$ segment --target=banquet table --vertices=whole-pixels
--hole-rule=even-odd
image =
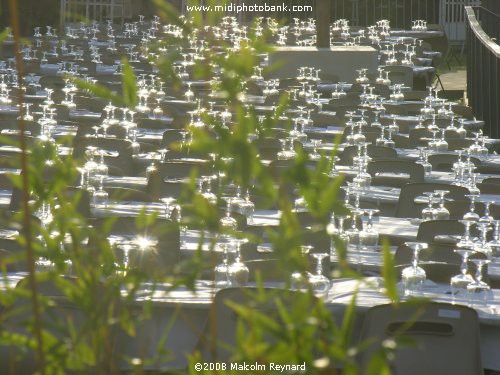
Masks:
[[[136,295],[132,307],[136,312],[138,327],[135,338],[118,331],[115,351],[135,358],[139,357],[152,358],[157,355],[157,345],[165,338],[164,333],[169,332],[161,347],[168,350],[171,360],[165,360],[151,364],[146,368],[150,370],[185,369],[188,365],[187,356],[199,349],[203,351],[200,339],[207,329],[210,308],[216,292],[211,281],[197,281],[195,292],[183,287],[172,288],[165,284],[143,284]],[[332,281],[328,295],[324,298],[326,307],[330,310],[337,322],[341,322],[346,307],[351,301],[356,292],[357,298],[356,313],[352,337],[356,340],[359,336],[364,315],[369,308],[390,302],[383,292],[383,280],[378,277],[368,277],[360,280],[350,279],[336,279]],[[494,370],[500,370],[500,358],[497,354],[497,349],[500,344],[500,290],[494,290],[489,294],[487,304],[474,304],[473,308],[478,312],[480,323],[480,342],[483,367]],[[422,292],[418,296],[438,302],[461,304],[467,305],[470,301],[462,294],[453,295],[449,286],[426,281]],[[23,274],[9,274],[0,281],[0,289],[12,288],[27,275]],[[146,318],[140,316],[145,301],[151,304],[151,315]],[[264,287],[283,288],[283,283],[265,283]],[[127,296],[129,292],[125,287],[122,291],[123,296]],[[129,364],[122,363],[120,367],[125,370]],[[248,287],[256,287],[251,282]],[[402,286],[398,285],[401,294]]]
[[[421,39],[425,40],[426,39],[431,38],[440,37],[444,35],[443,31],[437,30],[396,30],[392,29],[394,30],[390,30],[390,38],[397,38],[401,37]]]
[[[191,63],[200,58],[204,59],[204,32],[195,37],[203,48],[191,46],[178,51],[182,57],[172,63],[182,82],[180,91],[171,90],[170,82],[162,82],[161,75],[139,50],[151,41],[170,36],[165,32],[155,37],[141,20],[138,26],[145,31],[142,37],[118,31],[107,41],[75,29],[76,35],[61,39],[47,36],[34,37],[32,46],[26,47],[29,72],[27,93],[25,100],[34,104],[32,114],[40,124],[40,131],[44,130],[40,103],[61,103],[58,109],[49,107],[49,117],[53,115],[58,123],[50,135],[57,139],[74,137],[76,146],[80,136],[93,138],[92,129],[103,134],[111,123],[123,125],[119,135],[125,130],[129,141],[134,138],[133,128],[140,147],[140,154],[133,153],[126,162],[131,167],[122,173],[130,176],[108,176],[102,179],[102,188],[126,187],[149,193],[146,166],[154,166],[166,152],[158,148],[168,148],[166,130],[180,131],[188,130],[190,114],[204,120],[203,112],[215,114],[233,110],[224,92],[215,92],[217,66],[210,80],[194,80]],[[319,148],[316,142],[302,142],[307,152],[315,148],[328,152],[336,149],[335,138],[344,133],[344,112],[358,105],[359,84],[328,83],[338,79],[356,82],[355,69],[366,68],[374,74],[385,53],[375,42],[372,46],[341,46],[322,51],[312,47],[292,47],[278,48],[298,53],[280,71],[288,69],[283,78],[294,78],[302,65],[321,67],[327,81],[300,79],[292,82],[283,82],[274,95],[265,95],[263,90],[275,84],[260,78],[242,101],[244,105],[254,109],[257,115],[272,115],[276,110],[278,93],[286,90],[289,83],[291,88],[310,85],[312,92],[316,81],[318,99],[308,100],[306,93],[300,93],[290,100],[291,107],[300,108],[306,101],[314,127],[304,124],[306,135],[323,141]],[[172,360],[150,364],[151,369],[186,369],[186,356],[198,347],[200,337],[206,329],[210,308],[216,292],[212,281],[197,280],[195,292],[186,288],[144,282],[131,304],[137,324],[136,337],[131,337],[123,332],[118,332],[117,351],[133,359],[143,356],[152,357],[157,355],[160,344],[171,352]],[[131,118],[128,124],[119,118],[127,119],[127,110],[111,107],[84,90],[73,88],[68,81],[61,92],[62,81],[73,75],[99,82],[118,92],[121,79],[119,54],[125,54],[130,53],[129,62],[137,74],[139,87],[139,106],[130,112]],[[344,311],[354,294],[359,289],[355,335],[359,334],[361,318],[369,307],[389,302],[382,292],[384,282],[376,276],[359,281],[348,279],[333,280],[329,294],[324,299],[336,319],[341,320]],[[496,352],[500,338],[500,290],[494,290],[487,306],[477,307],[481,321],[482,354],[485,367],[500,370],[500,359]],[[90,203],[90,218],[138,216],[142,213],[157,214],[161,226],[165,220],[165,205],[159,202],[114,201],[110,199],[104,204]],[[398,243],[416,239],[420,220],[390,217],[380,209],[380,216],[374,216],[373,229]],[[163,246],[189,257],[199,248],[205,253],[222,251],[212,246],[215,238],[190,228],[180,230],[180,246]],[[383,253],[376,247],[368,249],[349,246],[346,260],[364,275],[379,274]],[[407,42],[417,45],[417,39],[429,40],[443,37],[443,31],[392,30],[390,36],[381,38],[381,44],[391,44],[396,51]],[[372,186],[364,192],[360,202],[395,208],[402,189],[385,186]],[[281,213],[277,210],[256,210],[248,229],[260,232],[279,224]],[[431,59],[440,53],[417,49],[419,54],[414,56],[415,65],[411,65],[414,77],[431,77],[435,71]],[[426,281],[423,296],[445,302],[468,303],[451,293],[449,285],[439,285]],[[15,103],[19,86],[8,71],[4,70],[7,89],[12,88],[12,104],[0,105],[0,117],[12,121],[21,114]],[[423,101],[395,101],[388,98],[379,103],[387,105],[387,112],[404,112],[406,106],[419,115]],[[396,116],[403,137],[419,122],[416,116]],[[15,287],[27,274],[19,273],[0,278],[0,289]],[[453,173],[433,171],[426,181],[452,183],[454,179]],[[290,109],[276,125],[283,135],[284,120],[302,118],[307,111]],[[0,207],[8,208],[12,198],[11,190],[0,190]],[[273,249],[267,237],[263,235],[256,251],[272,253]],[[500,166],[500,157],[491,155],[480,160],[483,166]],[[141,228],[134,228],[121,238],[127,241],[145,235]],[[415,151],[397,149],[398,155],[406,160],[415,160],[418,156]],[[488,268],[489,276],[500,278],[500,263],[495,260]],[[413,88],[394,85],[379,91],[385,96],[388,90],[410,93]],[[0,229],[0,238],[17,239],[18,233],[14,229]],[[21,152],[18,147],[0,145],[0,152],[9,155]],[[484,125],[481,121],[472,120],[463,123],[469,132]],[[339,165],[336,171],[350,177],[357,172],[351,167]],[[101,159],[122,156],[117,150],[102,150]],[[62,96],[74,98],[68,93],[73,93],[77,100],[65,109]],[[345,100],[330,99],[333,90],[345,93]],[[152,310],[150,318],[142,318],[140,312],[149,304]],[[60,146],[59,155],[72,155],[73,148]],[[276,53],[262,59],[259,66],[265,66],[276,57]],[[500,203],[500,195],[482,195],[486,199]],[[329,251],[330,241],[325,242],[316,251]],[[113,142],[102,142],[95,135],[95,145],[104,144],[112,148]],[[170,55],[176,46],[169,45],[161,52]],[[432,101],[435,110],[442,104],[437,95]],[[123,286],[122,292],[124,299],[132,292]],[[380,115],[381,123],[390,120],[392,116]],[[66,44],[83,54],[69,53]],[[279,283],[265,283],[269,287],[284,287]],[[187,90],[192,88],[192,100],[188,100]],[[156,107],[166,114],[159,119]],[[99,63],[101,51],[107,63]],[[4,129],[6,135],[17,135],[9,129]],[[364,102],[360,108],[366,108],[370,119],[369,107]],[[330,261],[336,263],[337,257],[331,253]],[[271,160],[262,160],[265,166],[271,165]],[[359,120],[361,115],[355,114],[352,119]],[[346,145],[339,145],[337,150],[342,151]],[[220,57],[228,52],[221,48]],[[126,370],[129,365],[124,363],[120,367]],[[482,174],[481,179],[495,175]],[[392,246],[390,250],[394,254],[397,246]],[[0,173],[21,173],[17,170]],[[211,52],[220,51],[214,45]],[[156,129],[144,129],[148,124]],[[303,35],[312,38],[313,32]],[[349,57],[344,62],[338,58]],[[211,264],[204,265],[212,271]],[[165,331],[169,336],[163,341]],[[141,98],[141,92],[148,94]],[[8,89],[5,97],[9,99]]]

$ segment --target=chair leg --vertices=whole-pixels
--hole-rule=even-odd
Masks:
[[[454,48],[452,47],[450,47],[450,49],[446,56],[446,60],[445,60],[447,64],[449,69],[451,69],[450,65],[450,61],[451,61],[454,59],[460,66],[461,62]],[[463,51],[464,47],[464,46],[462,43],[461,51]]]
[[[434,87],[435,89],[439,86],[438,85],[440,86],[442,91],[445,92],[447,91],[445,90],[442,82],[440,78],[440,75],[436,73],[435,78],[436,76],[436,83]]]
[[[447,53],[445,57],[445,61],[447,65],[449,71],[450,69],[451,71],[451,67],[449,62],[450,60],[450,53]]]

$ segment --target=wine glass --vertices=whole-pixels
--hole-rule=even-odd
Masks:
[[[309,288],[309,279],[311,275],[309,272],[300,272],[296,271],[291,274],[291,289],[306,292]],[[306,256],[311,251],[313,247],[304,245],[306,246],[301,246],[301,252],[302,256]]]
[[[216,194],[212,192],[212,180],[218,178],[215,176],[203,176],[201,177],[200,178],[200,185],[201,189],[200,190],[201,195],[210,202],[214,204],[217,202],[217,198]],[[203,186],[205,186],[204,190]],[[232,206],[233,202],[231,202]]]
[[[232,198],[227,198],[226,201],[226,210],[225,215],[221,218],[219,222],[220,224],[223,228],[235,231],[237,228],[238,224],[236,219],[232,217],[231,216],[231,212]]]
[[[475,251],[471,249],[460,248],[453,251],[458,254],[462,257],[460,269],[460,274],[453,276],[450,281],[450,285],[452,289],[452,296],[455,296],[455,293],[458,293],[460,290],[467,291],[467,288],[470,283],[474,282],[474,278],[468,273],[468,260],[470,256]]]
[[[386,127],[382,125],[381,127],[380,125],[380,130],[381,132],[380,137],[376,139],[376,145],[379,146],[384,146],[387,140],[385,137],[385,131]]]
[[[461,223],[464,224],[465,229],[464,234],[460,239],[458,243],[457,242],[457,247],[462,248],[472,248],[474,247],[474,243],[472,240],[470,236],[470,228],[474,221],[470,220],[460,220]]]
[[[480,233],[480,237],[478,242],[476,243],[475,248],[477,252],[481,252],[489,256],[491,255],[492,251],[491,247],[489,245],[487,238],[487,234],[491,229],[490,223],[488,222],[477,222],[476,224],[479,229]]]
[[[231,281],[229,280],[228,269],[229,271],[228,260],[228,251],[229,243],[225,242],[221,242],[216,245],[223,251],[223,261],[215,267],[214,272],[214,284],[216,289],[221,289],[231,287]]]
[[[375,209],[367,209],[363,211],[368,217],[367,223],[363,225],[363,229],[359,234],[360,241],[364,248],[370,247],[372,248],[376,248],[378,244],[379,238],[379,233],[373,229],[373,215],[379,213],[379,210]]]
[[[465,139],[467,135],[467,131],[464,125],[466,121],[465,118],[461,118],[457,121],[459,121],[460,127],[455,131],[458,133],[458,137],[461,139]]]
[[[180,247],[182,248],[186,248],[187,246],[187,235],[188,227],[185,221],[183,221],[182,216],[182,209],[181,205],[176,204],[174,212],[175,214],[175,221],[178,223],[180,232]]]
[[[424,169],[424,173],[426,177],[430,177],[432,173],[432,165],[429,161],[428,159],[429,155],[426,149],[424,152],[423,150],[423,161],[424,162],[420,163],[423,167]]]
[[[483,281],[483,269],[484,265],[489,264],[491,261],[487,259],[473,259],[472,262],[476,265],[476,269],[475,280],[467,285],[467,291],[469,295],[469,301],[472,306],[474,302],[478,302],[481,304],[485,304],[487,300],[488,296],[488,292],[490,291],[490,287],[487,283]]]
[[[404,287],[404,295],[406,296],[413,295],[417,293],[422,291],[423,284],[426,278],[426,274],[425,270],[418,266],[419,256],[420,251],[427,248],[429,246],[425,243],[417,242],[407,242],[405,243],[413,252],[413,257],[412,264],[408,267],[404,268],[402,272],[402,279]]]
[[[161,197],[160,200],[163,206],[165,217],[167,220],[171,218],[172,212],[174,208],[175,198],[169,197]]]
[[[485,206],[485,207],[484,215],[477,220],[481,223],[490,223],[495,219],[491,216],[490,211],[490,207],[492,203],[496,203],[493,201],[489,201],[489,200],[484,202]]]
[[[108,193],[104,190],[103,185],[104,177],[101,176],[99,180],[99,186],[98,190],[94,191],[93,196],[93,204],[96,206],[100,206],[105,207],[107,206],[108,198]]]
[[[438,207],[434,210],[433,215],[433,219],[436,220],[448,220],[450,217],[450,213],[448,209],[444,206],[445,199],[444,196],[450,192],[446,190],[435,190],[435,192],[439,197],[439,203]]]
[[[500,220],[495,220],[493,221],[494,227],[494,232],[492,240],[488,243],[489,246],[492,250],[492,255],[496,257],[500,254]]]
[[[321,156],[319,152],[318,151],[318,147],[321,146],[322,142],[323,141],[316,139],[312,139],[311,142],[313,146],[313,153],[309,155],[311,160],[317,160],[321,159]]]
[[[313,292],[315,296],[320,297],[324,297],[328,294],[330,287],[330,281],[327,277],[323,275],[323,271],[322,267],[323,259],[329,256],[327,253],[313,253],[312,255],[316,260],[316,273],[309,276],[309,283]]]
[[[99,150],[100,158],[100,160],[96,168],[96,177],[107,177],[109,172],[109,168],[106,163],[105,160],[106,151],[104,150]]]
[[[423,192],[422,195],[427,196],[428,202],[428,206],[423,209],[421,214],[422,218],[423,221],[427,221],[435,219],[434,218],[434,210],[433,206],[435,194],[434,192]]]
[[[247,189],[244,200],[239,203],[239,205],[241,212],[246,218],[249,225],[253,224],[253,218],[255,210],[255,206],[253,202],[251,200],[250,193],[249,189]]]
[[[195,94],[194,93],[191,88],[192,84],[193,83],[189,82],[187,84],[188,87],[186,92],[185,93],[185,97],[187,102],[189,103],[193,102]]]
[[[235,261],[229,266],[228,271],[228,277],[233,287],[239,287],[244,286],[247,284],[249,276],[249,270],[247,266],[241,261],[241,255],[240,248],[241,244],[246,243],[248,239],[233,239],[231,243],[232,246],[235,247]]]
[[[129,257],[130,252],[133,248],[133,246],[130,241],[123,241],[125,242],[121,242],[119,246],[122,251],[123,255],[123,261],[122,259],[123,268],[126,273],[130,266],[130,255]]]
[[[352,216],[351,217],[351,226],[346,232],[348,240],[348,248],[352,246],[355,249],[356,253],[358,271],[360,271],[361,265],[360,256],[361,258],[361,249],[362,245],[361,238],[361,231],[357,227],[357,217],[363,214],[364,211],[357,209],[352,209],[351,212]]]
[[[475,211],[475,201],[477,196],[479,195],[471,194],[464,195],[470,199],[470,205],[469,212],[465,213],[463,217],[464,220],[473,221],[478,221],[480,217],[479,216]]]

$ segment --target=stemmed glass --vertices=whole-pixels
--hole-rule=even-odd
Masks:
[[[296,154],[295,150],[293,149],[294,143],[294,139],[292,138],[284,138],[286,139],[281,139],[280,141],[282,145],[282,150],[277,153],[277,159],[280,160],[289,160],[295,158]]]
[[[494,227],[494,232],[492,240],[488,243],[489,246],[492,250],[492,255],[494,256],[498,256],[500,252],[500,220],[495,220],[493,221]]]
[[[95,206],[101,206],[106,207],[108,199],[108,193],[104,190],[103,185],[104,178],[105,177],[101,176],[99,182],[99,186],[98,190],[94,191],[93,196],[93,202]]]
[[[129,270],[130,262],[130,255],[129,257],[130,252],[133,248],[133,245],[129,242],[131,241],[120,242],[120,249],[122,250],[123,254],[123,259],[122,263],[123,263],[124,272],[126,272]]]
[[[212,192],[212,180],[218,178],[215,176],[201,176],[199,179],[199,183],[200,189],[199,191],[201,195],[211,203],[215,204],[217,202],[217,198],[216,194]],[[230,203],[233,204],[233,202]]]
[[[444,206],[445,199],[444,196],[450,192],[446,190],[435,190],[435,192],[439,197],[439,206],[434,210],[433,215],[433,219],[436,220],[448,220],[450,217],[450,213],[448,209]]]
[[[250,193],[249,189],[247,189],[244,200],[242,200],[239,204],[240,209],[242,214],[246,217],[247,221],[247,224],[251,225],[253,222],[253,218],[255,210],[255,206],[253,202],[251,200]]]
[[[393,133],[391,129],[388,129],[388,137],[385,141],[383,145],[383,146],[391,148],[395,148],[396,145],[394,140],[392,139],[392,135]]]
[[[234,287],[245,286],[248,281],[249,275],[249,270],[247,266],[241,261],[241,255],[240,248],[241,244],[248,242],[246,239],[234,239],[231,243],[232,246],[235,247],[235,261],[229,266],[228,271],[228,276],[232,286]]]
[[[338,224],[337,228],[338,230],[337,234],[340,239],[345,242],[347,242],[349,239],[347,232],[346,230],[345,232],[344,224],[347,217],[342,215],[337,215]]]
[[[221,242],[216,245],[223,250],[223,261],[215,267],[214,272],[214,284],[216,289],[221,289],[231,287],[231,283],[228,272],[229,271],[228,260],[228,253],[230,244],[227,242]]]
[[[171,219],[172,211],[174,210],[175,206],[174,207],[175,199],[171,197],[161,197],[160,200],[163,206],[165,216],[166,220]]]
[[[291,274],[291,290],[307,291],[309,287],[309,279],[311,275],[309,272],[300,272],[296,271]],[[313,246],[301,246],[301,252],[302,256],[306,256],[312,250]]]
[[[236,187],[236,194],[232,199],[231,205],[237,209],[239,208],[240,203],[244,202],[244,198],[242,198],[241,193],[241,188],[238,184]]]
[[[491,262],[491,261],[487,259],[473,259],[472,262],[476,265],[476,269],[475,280],[467,285],[467,289],[470,299],[471,306],[474,301],[479,302],[482,304],[486,303],[488,296],[488,292],[490,291],[490,287],[487,283],[483,281],[483,266]]]
[[[84,184],[89,192],[94,192],[94,186],[95,180],[98,164],[95,160],[95,155],[97,151],[97,147],[92,146],[88,146],[85,151],[86,156],[87,160],[84,165],[83,169],[84,169],[85,176],[83,179],[85,180],[85,184]]]
[[[470,211],[465,214],[464,213],[463,219],[469,221],[478,221],[480,217],[479,216],[475,211],[475,200],[478,195],[472,194],[470,194],[464,195],[470,199],[470,206],[469,210]]]
[[[433,130],[432,132],[431,130],[432,135],[432,139],[428,141],[428,148],[433,151],[439,152],[439,141],[436,136],[438,132],[437,130]]]
[[[237,230],[237,224],[238,226],[237,220],[232,217],[231,216],[231,212],[232,198],[227,198],[226,208],[226,212],[224,216],[221,218],[219,222],[222,227],[231,230]]]
[[[466,163],[464,163],[462,159],[463,151],[464,150],[457,150],[457,161],[453,164],[452,169],[454,171],[455,177],[455,181],[454,179],[455,184],[461,186],[465,181],[464,176],[465,178],[466,167]]]
[[[328,294],[330,287],[330,281],[327,277],[323,275],[323,271],[322,267],[323,259],[330,255],[326,253],[313,253],[312,255],[316,260],[316,273],[309,276],[309,283],[313,292],[315,296],[320,297],[324,297]]]
[[[160,105],[161,101],[161,97],[156,97],[157,105],[153,110],[153,118],[156,119],[160,119],[163,115],[163,111]]]
[[[351,212],[352,216],[351,217],[351,226],[346,232],[348,240],[348,245],[352,245],[355,246],[356,254],[358,260],[357,263],[358,268],[362,267],[360,261],[361,251],[361,240],[360,235],[361,231],[357,227],[357,217],[363,214],[363,210],[352,209]]]
[[[380,126],[381,133],[379,138],[376,139],[376,145],[379,146],[385,146],[385,144],[387,140],[385,137],[385,131],[386,127],[382,125],[383,126]]]
[[[21,117],[26,121],[33,121],[34,119],[34,118],[30,113],[30,107],[34,104],[32,103],[25,103],[26,110],[25,114]]]
[[[487,256],[491,256],[492,250],[487,240],[487,234],[491,229],[489,222],[477,222],[476,226],[477,225],[481,235],[480,234],[479,242],[475,244],[475,249],[477,252],[481,252],[487,255]]]
[[[423,209],[422,212],[422,220],[425,221],[433,220],[434,218],[434,210],[433,206],[435,194],[434,192],[423,192],[422,194],[428,198],[428,206]]]
[[[382,125],[380,121],[380,115],[381,111],[377,110],[373,111],[374,115],[374,119],[371,123],[371,127],[381,127]]]
[[[321,156],[318,151],[318,147],[322,144],[322,141],[317,139],[312,139],[311,142],[313,146],[313,153],[309,155],[311,160],[317,160],[321,159]]]
[[[460,126],[456,131],[458,133],[458,137],[461,139],[465,139],[467,135],[467,131],[464,125],[466,120],[463,118],[458,119]]]
[[[180,247],[185,248],[187,247],[187,232],[188,228],[185,222],[183,222],[182,215],[182,209],[180,205],[175,205],[175,212],[174,210],[175,216],[175,221],[178,223],[180,232]]]
[[[452,277],[450,281],[450,285],[452,289],[452,297],[461,290],[466,291],[468,287],[474,280],[472,276],[468,272],[468,260],[470,256],[475,251],[471,249],[460,248],[453,251],[458,254],[462,257],[460,269],[461,273]]]
[[[428,245],[426,243],[416,242],[407,242],[406,244],[413,252],[413,258],[411,266],[404,268],[402,272],[402,279],[404,287],[404,292],[405,296],[416,294],[422,290],[423,284],[426,278],[426,274],[425,270],[418,266],[419,254],[422,249],[426,249]]]
[[[448,149],[448,143],[445,138],[445,129],[441,129],[441,138],[437,140],[437,143],[436,148],[438,152],[446,152]]]
[[[193,83],[189,82],[187,83],[188,87],[187,91],[185,93],[186,101],[189,103],[193,102],[194,98],[194,93],[191,88],[192,84]]]
[[[96,176],[99,177],[107,177],[109,172],[109,169],[105,161],[105,157],[106,151],[104,150],[99,150],[100,158],[100,160],[96,168]]]
[[[380,211],[376,209],[367,209],[363,211],[368,217],[367,223],[363,227],[362,231],[359,234],[360,241],[363,246],[363,248],[368,247],[374,248],[378,245],[379,237],[379,233],[373,229],[373,215],[378,213]]]
[[[459,239],[461,240],[457,243],[457,247],[462,248],[472,248],[474,247],[474,243],[471,238],[470,235],[470,228],[474,221],[468,220],[460,220],[461,223],[465,225],[465,230],[464,235]]]
[[[419,158],[416,162],[417,164],[421,164],[422,165],[424,169],[424,173],[426,177],[430,177],[430,176],[432,172],[432,165],[428,160],[428,155],[427,150],[423,147],[418,147],[419,153]]]
[[[484,215],[478,219],[481,224],[482,222],[486,223],[490,223],[495,219],[491,216],[490,211],[490,207],[492,203],[495,203],[492,201],[484,201],[485,207]]]

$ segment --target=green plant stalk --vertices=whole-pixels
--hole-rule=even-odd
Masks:
[[[41,322],[40,307],[38,299],[38,287],[35,275],[35,264],[31,232],[31,220],[29,202],[29,192],[28,188],[29,184],[27,150],[27,146],[25,136],[25,126],[22,113],[24,99],[23,90],[20,89],[18,93],[18,103],[20,115],[19,122],[20,138],[21,160],[23,195],[22,201],[23,209],[23,227],[25,234],[25,246],[27,257],[27,263],[29,274],[29,283],[31,291],[31,295],[34,323],[34,328],[37,345],[36,353],[38,370],[41,375],[45,374],[45,363]],[[9,0],[9,6],[11,17],[12,30],[14,38],[14,50],[18,82],[21,86],[22,82],[22,66],[23,62],[21,56],[19,43],[20,39],[19,19],[18,10],[18,0]]]

